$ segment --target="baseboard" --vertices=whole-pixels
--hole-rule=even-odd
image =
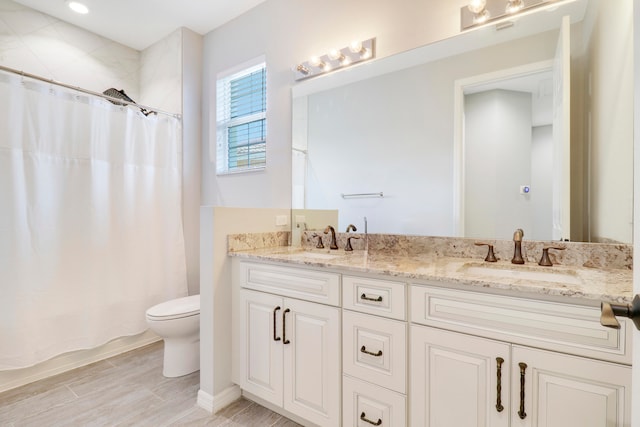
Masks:
[[[211,413],[215,413],[232,403],[241,397],[241,391],[240,387],[236,385],[233,385],[214,396],[202,390],[198,390],[197,401],[198,406],[206,410]]]
[[[0,371],[0,392],[6,391],[15,388],[74,369],[123,353],[136,349],[160,340],[162,339],[149,330],[134,336],[117,338],[102,346],[92,349],[72,352],[61,355],[31,367],[7,371]]]

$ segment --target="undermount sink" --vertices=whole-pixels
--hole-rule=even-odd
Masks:
[[[340,254],[335,254],[323,252],[321,252],[303,251],[296,254],[297,255],[299,254],[301,257],[306,258],[316,259],[327,260],[331,260],[341,256]]]
[[[463,265],[460,271],[467,274],[487,277],[520,280],[537,281],[577,285],[581,283],[581,279],[572,272],[563,272],[547,270],[547,271],[538,269],[534,266],[533,269],[525,267],[515,267],[497,265],[469,263]],[[538,267],[542,269],[547,267]]]

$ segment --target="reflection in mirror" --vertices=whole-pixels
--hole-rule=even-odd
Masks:
[[[466,237],[481,238],[488,235],[504,237],[512,234],[516,224],[527,231],[527,238],[537,240],[553,240],[553,191],[558,189],[553,187],[553,77],[551,68],[513,77],[509,77],[482,84],[464,86],[464,141],[463,145],[464,171],[464,192],[463,196],[464,216],[463,233]]]
[[[501,31],[485,28],[349,70],[296,85],[293,89],[293,209],[336,209],[339,229],[368,217],[369,232],[417,235],[462,236],[509,239],[515,228],[524,228],[527,238],[583,241],[632,242],[632,55],[631,50],[632,2],[583,0],[564,4],[553,12],[542,11],[519,19],[513,27]],[[473,173],[470,168],[486,163],[471,151],[487,152],[480,147],[464,151],[468,137],[491,139],[485,125],[473,130],[456,123],[456,84],[470,78],[541,63],[554,63],[561,21],[564,15],[571,15],[571,28],[570,123],[563,124],[571,139],[564,155],[567,166],[559,174],[533,145],[530,141],[527,160],[515,160],[521,149],[507,155],[505,149],[492,156],[493,164],[481,169],[494,176],[494,183],[509,183],[508,196],[501,200],[464,189]],[[535,214],[536,207],[526,206],[519,213],[512,208],[528,197],[519,193],[521,185],[530,187],[529,201],[545,191],[551,191],[551,210]],[[527,133],[529,140],[557,130],[530,125]],[[496,166],[511,163],[526,176],[509,176],[506,171],[497,172]],[[471,223],[480,217],[490,218],[501,227],[482,226],[472,231]],[[543,171],[521,165],[535,162],[552,169]],[[464,209],[465,199],[476,197],[473,207]],[[552,180],[539,185],[540,174]],[[559,162],[556,148],[552,163]],[[351,194],[366,194],[360,197],[342,197]]]

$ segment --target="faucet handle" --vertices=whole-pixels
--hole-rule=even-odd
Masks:
[[[351,243],[351,239],[360,239],[360,236],[350,236],[347,238],[347,242],[345,247],[345,251],[353,251],[353,249]]]
[[[494,253],[493,244],[488,243],[484,242],[475,242],[474,244],[477,246],[488,246],[488,251],[487,255],[484,260],[487,262],[497,262],[497,258],[496,258]]]
[[[313,237],[317,237],[318,239],[316,246],[316,248],[320,249],[324,248],[324,245],[322,239],[322,235],[320,235],[316,233],[315,233],[311,236]]]
[[[548,253],[549,249],[559,250],[563,250],[567,249],[565,247],[553,246],[544,246],[543,249],[542,256],[538,264],[541,266],[551,266],[553,265],[549,257]]]

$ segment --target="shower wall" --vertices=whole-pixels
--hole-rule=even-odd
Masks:
[[[101,92],[110,87],[124,89],[134,100],[140,96],[138,74],[140,63],[140,52],[72,25],[9,0],[0,0],[0,63],[5,66],[95,91]]]

